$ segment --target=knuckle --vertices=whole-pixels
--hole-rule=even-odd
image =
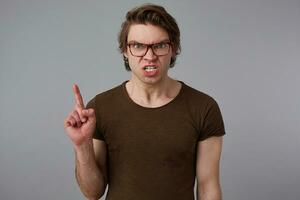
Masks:
[[[76,111],[74,111],[72,115],[72,116],[76,121],[79,117],[79,113]]]
[[[78,108],[77,111],[78,115],[81,116],[84,109],[80,108]]]
[[[70,119],[70,121],[75,122],[76,121],[74,117],[72,116]]]

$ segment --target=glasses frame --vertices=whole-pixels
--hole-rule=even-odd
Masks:
[[[162,41],[162,42],[151,44],[147,44],[136,42],[131,42],[126,45],[129,47],[129,50],[132,56],[137,57],[144,57],[147,53],[150,47],[154,55],[159,56],[163,56],[167,55],[170,51],[172,44],[170,41]],[[132,44],[141,44],[146,46],[147,47],[145,52],[144,55],[138,56],[133,54],[131,49],[130,45],[134,45]],[[168,47],[168,52],[165,54],[161,55],[157,55],[153,49],[153,46],[156,45],[160,44],[163,43],[170,45]]]

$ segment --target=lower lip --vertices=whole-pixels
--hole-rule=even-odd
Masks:
[[[158,74],[159,70],[157,69],[156,69],[152,71],[145,71],[144,69],[144,75],[147,77],[152,77]]]

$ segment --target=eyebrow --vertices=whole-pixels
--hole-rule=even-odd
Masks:
[[[133,40],[126,42],[129,44],[135,44],[136,43],[149,45],[162,43],[165,42],[170,42],[170,40],[169,39],[165,39],[159,42],[152,43],[148,44],[136,41],[137,40]]]

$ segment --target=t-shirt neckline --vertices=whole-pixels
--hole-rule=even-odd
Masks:
[[[177,101],[184,91],[185,85],[184,81],[176,80],[181,83],[181,87],[178,93],[172,100],[167,103],[157,107],[146,107],[138,104],[132,100],[128,93],[126,87],[126,83],[130,80],[127,80],[122,83],[122,89],[123,93],[125,96],[127,101],[132,105],[137,108],[143,109],[146,110],[157,110],[162,109],[169,106],[173,104]]]

